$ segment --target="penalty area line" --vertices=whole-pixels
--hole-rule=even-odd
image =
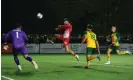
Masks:
[[[11,78],[10,77],[4,76],[1,75],[2,78],[9,80],[15,80]]]
[[[133,68],[133,67],[130,67],[126,66],[128,67],[124,66],[120,66],[109,64],[109,65],[97,63],[90,63],[93,65],[99,65],[103,66],[112,67],[125,68]],[[87,62],[82,62],[78,61],[80,62],[74,61],[65,61],[64,62],[73,63],[78,63],[85,64]],[[39,62],[63,62],[63,61],[36,61]]]

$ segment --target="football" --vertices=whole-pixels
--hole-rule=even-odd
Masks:
[[[43,18],[43,14],[39,13],[37,13],[37,18],[42,19]]]

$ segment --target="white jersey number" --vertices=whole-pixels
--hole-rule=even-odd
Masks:
[[[16,33],[16,37],[19,38],[19,35],[17,31]]]
[[[69,32],[65,32],[63,36],[65,38],[69,38]]]

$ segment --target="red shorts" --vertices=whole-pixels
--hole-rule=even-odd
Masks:
[[[63,41],[63,45],[64,47],[69,45],[70,37],[66,38],[63,37],[63,34],[58,34],[60,35],[60,39]]]

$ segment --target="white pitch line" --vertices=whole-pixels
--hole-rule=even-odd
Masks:
[[[15,80],[9,77],[3,76],[1,75],[2,78],[9,80]]]
[[[95,63],[90,63],[93,65],[97,65],[108,66],[113,67],[126,68],[133,68],[133,67],[128,67],[122,66],[118,66],[110,64],[110,65],[103,64]],[[82,63],[82,64],[87,62],[82,62],[78,61],[80,62],[76,61],[65,61],[65,62],[74,63],[78,62],[76,63]],[[64,61],[36,61],[39,62],[62,62]]]

